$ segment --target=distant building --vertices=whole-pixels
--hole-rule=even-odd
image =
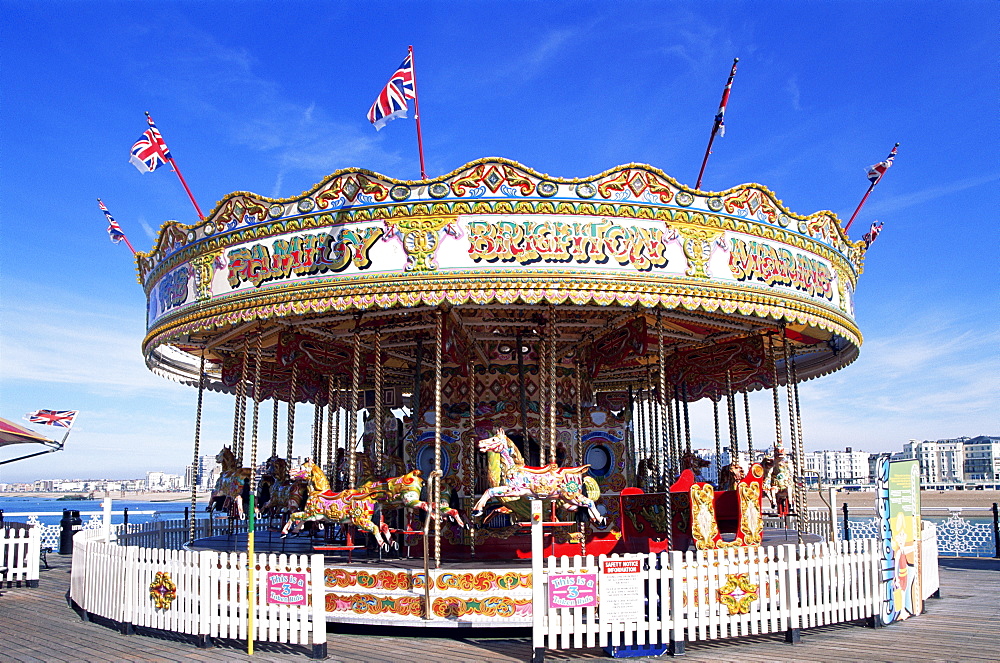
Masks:
[[[930,441],[911,440],[903,446],[903,451],[897,457],[920,460],[921,480],[926,484],[940,484],[996,481],[1000,480],[1000,437],[980,436],[973,438],[963,437]]]
[[[964,472],[966,481],[982,481],[995,482],[1000,480],[1000,437],[979,436],[975,438],[966,439],[964,443]]]
[[[843,451],[828,450],[820,451],[806,452],[804,456],[804,474],[807,482],[814,483],[817,477],[824,485],[836,485],[868,483],[871,475],[869,463],[869,452],[854,451],[850,446]]]

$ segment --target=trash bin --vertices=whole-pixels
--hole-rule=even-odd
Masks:
[[[58,553],[62,555],[72,554],[73,550],[72,539],[74,534],[78,531],[82,529],[82,521],[79,510],[64,510],[60,523],[60,543]]]

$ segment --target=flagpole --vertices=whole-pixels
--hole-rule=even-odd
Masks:
[[[416,128],[418,144],[418,148],[420,165],[421,179],[427,179],[425,169],[420,117],[419,104],[419,97],[417,89],[415,70],[415,62],[413,58],[413,48],[411,44],[408,48],[413,76],[414,98],[414,117],[416,121]]]
[[[871,169],[875,169],[880,165],[885,164],[885,168],[879,173],[877,178],[871,183],[866,193],[863,197],[855,211],[850,218],[844,229],[845,234],[847,232],[871,193],[877,184],[881,181],[895,157],[899,144],[897,141],[885,161],[875,165]]]
[[[122,238],[125,242],[128,247],[134,255],[136,255],[136,251],[132,245],[123,231],[122,232],[119,226],[118,230],[122,233],[121,234]],[[98,198],[99,205],[103,205],[102,200]],[[102,209],[103,212],[107,210]]]
[[[179,179],[185,191],[189,197],[197,213],[200,220],[204,220],[205,217],[200,208],[186,182],[181,172],[172,156],[166,156],[166,160],[172,167]],[[148,111],[144,113],[146,114],[149,125],[153,125],[153,122]]]
[[[715,137],[723,123],[724,112],[726,107],[735,75],[739,58],[734,58],[732,69],[723,92],[719,111],[715,118],[709,142],[700,169],[695,188],[700,190],[703,176]]]
[[[848,232],[852,224],[876,185],[881,180],[882,174],[879,178],[872,182],[860,202],[856,209],[850,218],[844,229],[845,234]]]

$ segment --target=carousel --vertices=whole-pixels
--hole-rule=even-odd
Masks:
[[[233,394],[233,438],[217,457],[224,467],[212,505],[238,519],[253,506],[262,549],[280,552],[296,545],[326,552],[327,620],[396,624],[417,623],[431,612],[455,624],[530,625],[530,498],[545,500],[545,554],[558,556],[750,546],[766,544],[765,515],[781,516],[793,525],[806,509],[802,473],[795,468],[804,451],[798,385],[852,363],[861,343],[852,304],[865,244],[849,240],[833,212],[795,215],[764,186],[749,183],[716,193],[690,189],[653,167],[634,163],[575,180],[551,177],[509,160],[490,158],[470,163],[441,178],[406,182],[357,168],[338,171],[298,197],[277,200],[239,191],[228,195],[197,225],[165,223],[151,252],[138,255],[139,279],[149,298],[144,356],[152,372],[198,388],[194,458],[200,457],[203,390]],[[770,391],[775,431],[755,454],[748,392]],[[712,429],[693,431],[697,439],[714,440],[714,453],[702,458],[692,447],[693,405],[712,410]],[[235,545],[238,533],[190,546]]]

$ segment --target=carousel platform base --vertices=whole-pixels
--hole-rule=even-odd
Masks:
[[[255,552],[263,554],[310,554],[321,551],[327,559],[350,559],[362,565],[375,562],[397,564],[402,567],[423,566],[422,547],[418,544],[410,547],[402,546],[385,553],[374,552],[366,549],[364,536],[359,536],[353,549],[348,551],[345,546],[327,541],[320,537],[304,535],[290,535],[282,539],[280,532],[272,530],[260,530],[255,533]],[[467,546],[448,546],[442,561],[450,567],[463,568],[497,565],[530,567],[530,555],[512,555],[505,559],[496,559],[480,546],[478,556]],[[189,550],[210,550],[220,552],[246,552],[248,548],[248,535],[244,532],[233,534],[223,534],[202,538],[184,546]],[[764,528],[762,545],[766,547],[799,543],[799,533],[794,529]],[[813,543],[823,541],[822,537],[808,533],[801,533],[801,543]],[[545,556],[551,556],[552,546],[545,546]]]
[[[333,623],[414,628],[522,628],[531,627],[532,580],[530,559],[512,558],[501,560],[472,557],[469,549],[461,559],[445,557],[436,569],[431,559],[431,619],[425,619],[424,559],[418,547],[404,548],[380,555],[359,547],[350,551],[322,549],[337,546],[318,536],[299,535],[281,538],[280,532],[265,529],[255,533],[255,552],[269,554],[309,554],[321,551],[325,557],[325,601],[327,621]],[[236,533],[198,539],[187,547],[192,550],[212,550],[224,552],[243,552],[247,550],[247,533]],[[768,547],[799,543],[796,530],[765,529],[763,545]],[[803,533],[804,542],[820,541],[820,537]],[[363,543],[363,537],[357,537],[357,543]]]

